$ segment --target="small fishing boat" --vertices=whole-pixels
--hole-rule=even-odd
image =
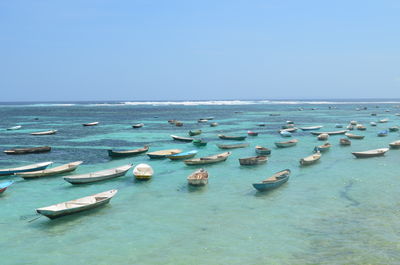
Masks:
[[[310,165],[315,163],[321,158],[321,154],[318,150],[316,153],[301,159],[299,160],[301,161],[299,161],[301,165]]]
[[[250,131],[249,131],[246,133],[250,136],[258,136],[258,132]]]
[[[195,131],[190,130],[188,134],[191,136],[193,136],[200,135],[202,132],[202,130],[198,129],[200,130],[193,130]]]
[[[357,126],[357,121],[354,121],[354,120],[350,122],[350,124],[355,126],[356,124]]]
[[[287,125],[282,125],[281,128],[284,129],[288,129],[296,127],[293,125],[295,124],[285,124]]]
[[[39,146],[41,147],[23,148],[18,148],[7,150],[6,150],[3,152],[9,155],[29,154],[32,153],[40,153],[47,152],[51,151],[51,147],[47,146]]]
[[[266,156],[253,156],[255,157],[241,158],[239,160],[240,165],[246,165],[244,166],[253,165],[257,165],[266,163],[268,161],[268,157]]]
[[[366,158],[373,157],[382,156],[390,149],[388,148],[379,148],[381,149],[376,149],[367,151],[359,152],[352,152],[353,155],[357,157],[355,158]]]
[[[15,182],[13,181],[9,180],[11,181],[7,181],[0,183],[0,194],[4,192],[5,191],[7,191],[5,190]]]
[[[203,140],[199,139],[194,139],[192,143],[196,146],[206,146],[207,144],[207,142]]]
[[[107,204],[116,193],[117,195],[117,190],[114,189],[100,193],[85,197],[69,201],[56,204],[49,206],[36,209],[36,212],[45,216],[51,219],[55,219],[64,216],[88,210]]]
[[[17,125],[17,126],[10,127],[5,130],[17,130],[23,127],[21,125]]]
[[[144,124],[143,123],[140,123],[132,125],[133,128],[140,128],[144,126]]]
[[[294,124],[294,122],[292,121],[286,121],[287,124]]]
[[[187,177],[188,183],[189,185],[196,186],[203,186],[207,184],[208,184],[208,173],[207,171],[203,169],[198,169],[200,170],[197,170]]]
[[[323,141],[328,139],[329,138],[329,134],[325,133],[321,134],[320,133],[317,137],[317,139]]]
[[[282,130],[280,133],[281,136],[284,137],[291,137],[292,135],[293,134],[285,130]]]
[[[56,167],[48,169],[39,170],[37,171],[23,172],[15,173],[16,175],[21,177],[25,179],[39,178],[40,177],[50,176],[71,172],[77,169],[79,165],[83,163],[83,161],[75,161],[77,162],[73,162]]]
[[[129,164],[127,165],[121,166],[116,168],[108,169],[100,171],[84,174],[67,176],[63,178],[66,181],[72,184],[82,184],[96,182],[110,179],[118,177],[123,176],[127,173],[128,170],[132,168],[133,164]]]
[[[171,120],[168,120],[169,125],[170,124],[174,124],[173,125],[178,121],[174,119]]]
[[[256,146],[255,148],[255,152],[260,155],[269,155],[271,154],[271,150],[265,147],[260,146]]]
[[[171,155],[169,155],[166,157],[172,160],[175,160],[188,159],[193,157],[199,152],[196,150],[190,150],[192,151],[183,152]]]
[[[275,142],[276,147],[281,148],[291,147],[296,145],[298,142],[298,140],[296,139],[291,139],[293,140],[282,142]]]
[[[363,131],[367,129],[364,125],[360,124],[359,123],[356,127],[357,130],[359,130]]]
[[[84,126],[95,126],[99,124],[99,122],[90,122],[92,123],[87,123],[81,124]]]
[[[386,123],[390,120],[388,119],[382,119],[377,122],[381,123]]]
[[[387,130],[383,130],[377,133],[378,138],[379,137],[383,137],[388,135],[388,131]]]
[[[165,158],[169,155],[180,153],[183,151],[179,149],[167,149],[169,150],[164,150],[156,151],[148,153],[146,154],[152,159],[158,159]]]
[[[290,133],[296,132],[298,128],[294,127],[290,128],[284,129],[279,130],[279,132],[285,132],[283,131],[287,132],[291,132]]]
[[[220,134],[217,136],[221,139],[228,140],[245,140],[247,136],[230,136]]]
[[[133,175],[134,175],[136,179],[143,180],[147,180],[151,178],[153,176],[154,172],[151,166],[143,163],[136,166],[133,171]]]
[[[329,150],[332,145],[331,144],[327,142],[327,143],[324,144],[319,146],[316,146],[314,149],[315,152],[324,152]]]
[[[354,125],[349,124],[346,128],[348,130],[354,130]]]
[[[136,155],[144,153],[148,151],[149,149],[149,145],[148,147],[147,145],[142,148],[130,150],[110,150],[112,149],[107,150],[110,157],[124,157]]]
[[[58,130],[48,130],[50,131],[46,131],[36,132],[31,133],[29,134],[37,136],[44,135],[49,135],[56,134]]]
[[[12,175],[16,173],[24,172],[28,172],[41,170],[45,169],[54,162],[41,162],[43,163],[32,164],[20,167],[15,168],[1,169],[0,170],[0,175]]]
[[[199,118],[198,123],[206,123],[209,121],[206,119],[200,119]]]
[[[311,132],[311,134],[316,135],[324,134],[333,135],[337,135],[344,134],[348,131],[346,130],[341,130],[339,131],[323,132]]]
[[[398,140],[396,141],[392,142],[388,145],[392,148],[395,149],[399,149],[400,147],[400,140]]]
[[[371,116],[377,116],[377,113],[371,113]]]
[[[390,132],[394,132],[399,131],[400,127],[399,129],[399,126],[393,126],[389,128],[389,129]]]
[[[215,127],[219,125],[217,122],[212,122],[211,124],[210,122],[210,127]]]
[[[361,135],[357,135],[349,133],[347,133],[344,135],[351,139],[362,139],[366,136]]]
[[[187,165],[199,165],[216,163],[224,161],[231,155],[231,152],[224,152],[226,153],[222,153],[206,157],[190,159],[188,160],[184,160],[184,163]]]
[[[260,127],[265,127],[267,125],[264,123],[260,123],[256,125]]]
[[[175,122],[175,126],[180,127],[184,126],[183,125],[183,122],[177,121]]]
[[[351,145],[351,141],[345,138],[341,138],[339,142],[340,144],[340,145],[344,146],[348,146]]]
[[[228,149],[243,148],[247,147],[250,145],[247,143],[243,143],[241,144],[232,144],[228,145],[224,144],[215,144],[219,147],[217,148],[224,149]]]
[[[375,122],[370,122],[370,125],[373,126],[377,126],[377,123]]]
[[[309,127],[301,127],[299,128],[303,131],[318,130],[324,126],[311,126]]]
[[[341,124],[337,124],[336,123],[335,128],[343,128],[343,125]]]
[[[171,136],[174,140],[186,142],[191,142],[195,139],[193,138],[188,137],[184,137],[173,135],[171,135]]]
[[[278,187],[287,182],[291,173],[292,172],[288,169],[284,170],[276,173],[272,176],[266,179],[259,183],[255,183],[254,182],[253,187],[259,191],[267,191]]]

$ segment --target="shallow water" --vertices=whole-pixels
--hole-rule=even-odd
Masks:
[[[392,132],[386,137],[377,137],[376,132],[400,123],[400,118],[394,115],[399,109],[393,104],[365,104],[369,110],[355,111],[360,104],[353,103],[333,105],[338,109],[328,109],[328,105],[265,104],[233,105],[124,105],[118,104],[14,105],[0,106],[0,129],[20,124],[24,128],[16,131],[0,131],[0,146],[2,150],[18,146],[50,145],[54,149],[49,153],[14,156],[0,155],[0,168],[14,167],[44,161],[54,161],[57,165],[78,160],[85,161],[73,174],[85,173],[131,163],[149,163],[155,170],[155,176],[148,182],[135,182],[131,171],[124,177],[88,185],[73,186],[58,176],[27,181],[17,177],[0,177],[4,180],[17,180],[0,198],[2,236],[0,240],[2,264],[70,264],[73,256],[73,264],[398,264],[400,259],[399,165],[400,151],[391,150],[383,157],[356,160],[350,152],[386,147],[390,142],[400,139],[399,132]],[[183,162],[148,159],[146,155],[112,160],[107,156],[106,148],[138,148],[150,142],[152,150],[179,148],[186,151],[197,148],[191,144],[172,141],[170,134],[187,136],[187,131],[199,128],[203,130],[201,137],[210,141],[206,147],[199,147],[198,157],[222,152],[214,143],[229,143],[217,138],[217,133],[234,134],[245,134],[248,129],[260,132],[259,136],[246,138],[251,147],[232,150],[233,154],[224,162],[204,167],[210,172],[209,186],[201,188],[188,188],[186,177],[197,168],[185,166]],[[356,120],[366,125],[368,131],[353,131],[366,136],[364,140],[352,140],[352,147],[341,147],[338,143],[341,136],[331,136],[329,141],[333,146],[317,164],[306,167],[299,167],[299,159],[310,154],[315,146],[323,144],[308,132],[299,131],[292,136],[300,140],[296,147],[277,149],[272,142],[282,139],[276,131],[289,119],[299,126],[324,125],[321,131],[333,131],[336,123],[346,125],[351,120]],[[54,220],[43,217],[36,220],[35,208],[85,196],[115,188],[120,192],[104,207]],[[287,167],[293,171],[289,182],[278,189],[267,193],[257,193],[251,185]],[[255,155],[254,145],[262,145],[273,149],[268,164],[253,167],[239,166],[238,158]],[[207,124],[198,124],[196,119],[213,115],[220,126],[212,128]],[[57,135],[43,136],[30,136],[29,132],[58,129]],[[368,122],[389,117],[389,123],[371,127]],[[166,123],[170,118],[184,121],[184,127],[176,127]],[[80,123],[100,121],[100,126],[84,127]],[[131,124],[142,122],[146,125],[139,129],[131,129]],[[261,122],[267,123],[267,127],[256,127]],[[370,116],[371,112],[378,113],[377,117]],[[268,116],[277,112],[282,116]],[[297,111],[300,106],[306,110]]]

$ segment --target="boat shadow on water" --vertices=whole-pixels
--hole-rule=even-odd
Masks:
[[[189,185],[186,183],[184,184],[183,184],[176,189],[178,192],[191,193],[198,193],[198,194],[206,192],[208,189],[208,185],[200,186],[195,186]]]

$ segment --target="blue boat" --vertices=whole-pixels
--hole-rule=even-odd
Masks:
[[[15,182],[13,181],[8,181],[0,183],[0,194],[2,193],[10,186]]]
[[[387,136],[388,134],[388,130],[384,130],[377,133],[379,134],[376,134],[380,137]]]
[[[11,175],[15,173],[26,172],[37,171],[46,169],[47,167],[53,163],[54,162],[42,162],[44,163],[33,164],[21,167],[5,169],[0,169],[0,175]]]
[[[169,155],[166,157],[172,160],[175,160],[186,159],[194,157],[198,152],[197,150],[190,150],[192,151],[183,152],[171,155]]]
[[[254,182],[253,187],[259,191],[267,191],[278,187],[287,182],[289,178],[291,171],[288,169],[286,169],[276,173],[272,176],[266,179],[259,183],[255,183]]]
[[[280,132],[280,135],[283,137],[291,137],[292,135],[293,134],[287,131],[284,130]]]

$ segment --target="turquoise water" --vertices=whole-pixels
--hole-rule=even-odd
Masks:
[[[0,168],[7,168],[45,161],[54,161],[56,165],[79,160],[86,161],[73,174],[85,173],[131,163],[148,163],[155,169],[155,176],[148,182],[135,182],[131,171],[124,177],[83,186],[73,186],[58,176],[27,181],[16,177],[1,177],[3,181],[11,179],[17,181],[0,198],[1,219],[0,223],[2,264],[109,264],[398,264],[400,259],[400,196],[399,151],[391,150],[383,157],[356,160],[350,152],[386,147],[390,142],[400,139],[399,132],[392,132],[386,137],[377,137],[376,132],[400,124],[400,118],[394,115],[400,111],[395,104],[369,104],[359,103],[337,104],[265,104],[239,105],[128,105],[124,104],[18,105],[0,105],[0,129],[20,124],[23,128],[17,131],[0,131],[0,150],[18,146],[52,145],[53,150],[49,153],[15,156],[0,155]],[[198,148],[198,157],[224,152],[216,147],[215,143],[229,143],[217,138],[217,133],[234,134],[245,134],[248,129],[260,132],[259,136],[246,138],[251,147],[234,150],[226,162],[205,166],[210,175],[209,186],[197,189],[188,187],[186,177],[197,168],[190,167],[179,161],[151,160],[145,155],[115,160],[108,158],[106,148],[137,148],[151,142],[151,151],[178,147],[185,151],[196,149],[192,144],[173,141],[169,134],[187,136],[187,131],[199,128],[203,130],[202,138],[209,140],[208,146]],[[299,126],[324,125],[323,131],[333,131],[336,123],[346,124],[353,119],[367,126],[367,131],[353,131],[366,136],[364,140],[353,140],[350,147],[339,146],[340,136],[331,136],[329,142],[333,145],[317,164],[306,167],[299,167],[299,159],[310,154],[315,145],[323,144],[308,132],[299,131],[292,136],[300,141],[297,146],[284,149],[274,148],[273,141],[283,140],[276,131],[289,119]],[[114,188],[120,191],[105,207],[53,220],[42,217],[36,220],[35,208],[86,196]],[[251,185],[287,167],[293,171],[289,182],[272,192],[258,194]],[[272,154],[267,164],[254,167],[240,167],[238,158],[253,156],[255,144],[272,148]],[[198,124],[196,119],[213,115],[220,126],[212,128],[205,124]],[[56,135],[31,137],[30,132],[50,129],[60,130]],[[184,121],[184,127],[176,127],[166,123],[170,118]],[[371,127],[369,122],[389,117],[390,122]],[[100,126],[84,127],[80,123],[100,121]],[[146,125],[139,129],[131,129],[131,124],[142,122]],[[355,111],[358,106],[367,106],[368,110]],[[267,123],[267,127],[256,127],[259,122]],[[378,113],[377,117],[370,116],[371,112]],[[268,116],[278,112],[281,116]],[[334,105],[338,109],[327,109]]]

